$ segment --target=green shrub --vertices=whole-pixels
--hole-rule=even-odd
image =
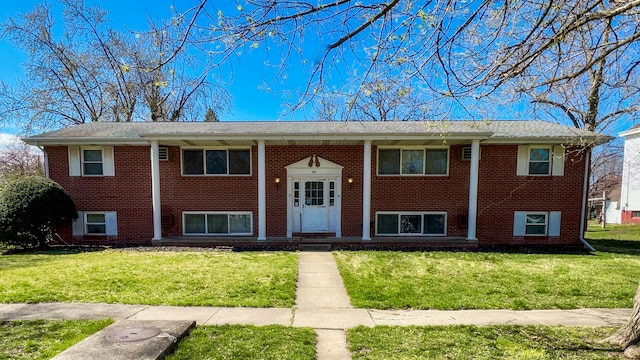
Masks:
[[[25,176],[7,183],[0,192],[0,243],[26,248],[38,248],[47,247],[58,226],[69,224],[78,217],[75,206],[69,196],[60,185],[49,179],[38,176]]]

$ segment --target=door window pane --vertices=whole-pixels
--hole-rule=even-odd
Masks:
[[[204,174],[203,161],[203,150],[183,150],[183,170],[184,174],[195,175]]]
[[[440,149],[436,150],[426,150],[426,165],[425,174],[435,174],[446,175],[447,171],[448,153],[447,149]]]
[[[220,233],[224,234],[228,233],[228,216],[225,214],[207,214],[207,232],[213,234]]]
[[[229,150],[229,174],[250,174],[251,165],[250,162],[250,151],[245,149],[243,150]]]
[[[320,181],[306,181],[305,184],[305,205],[320,206],[324,205],[324,182]]]
[[[423,174],[424,154],[424,150],[402,150],[402,174]]]
[[[378,174],[400,174],[400,149],[381,149],[378,153]]]
[[[377,219],[377,234],[398,234],[398,214],[378,214]]]
[[[227,154],[226,150],[206,150],[206,174],[227,174]]]

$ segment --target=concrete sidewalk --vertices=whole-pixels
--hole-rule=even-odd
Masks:
[[[317,311],[305,311],[292,308],[234,308],[124,305],[105,304],[40,303],[36,304],[0,304],[0,321],[40,319],[87,319],[110,318],[117,320],[187,320],[194,321],[199,325],[216,325],[231,324],[254,325],[259,326],[273,324],[288,326],[309,327],[323,329],[345,329],[359,325],[370,326],[387,325],[391,326],[462,325],[460,324],[483,326],[504,324],[519,325],[604,326],[618,326],[624,324],[630,315],[632,309],[586,309],[564,310],[532,310],[528,311],[510,310],[384,310],[362,309],[317,309]]]

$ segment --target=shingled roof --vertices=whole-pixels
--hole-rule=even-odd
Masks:
[[[462,140],[480,139],[487,143],[516,143],[525,141],[536,142],[545,141],[557,143],[601,143],[610,141],[611,137],[550,122],[533,121],[417,121],[395,122],[325,122],[321,121],[293,122],[266,121],[260,122],[137,122],[129,123],[99,122],[77,125],[29,137],[23,139],[29,144],[48,145],[89,141],[93,143],[105,142],[114,143],[146,143],[150,140],[200,139],[257,140],[305,139],[322,140],[384,140],[431,139],[435,140],[444,138]]]

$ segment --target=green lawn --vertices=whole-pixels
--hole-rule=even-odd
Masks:
[[[354,306],[362,308],[391,309],[397,308],[432,309],[566,309],[588,307],[602,307],[607,308],[630,307],[640,278],[640,257],[626,254],[598,253],[594,255],[586,254],[544,254],[465,252],[381,252],[367,251],[351,252],[345,251],[334,253],[348,293]]]
[[[0,322],[0,359],[32,360],[41,359],[49,359],[94,333],[111,324],[112,320],[75,321],[64,320],[60,321],[47,321],[43,320],[25,321]]]
[[[278,326],[265,326],[259,327],[251,326],[228,325],[224,326],[208,326],[195,328],[187,338],[180,343],[176,352],[165,359],[170,360],[196,360],[250,359],[309,360],[315,359],[315,352],[316,336],[313,330],[309,328],[298,328]]]
[[[590,244],[598,251],[621,253],[640,255],[640,225],[636,224],[631,225],[627,224],[618,225],[614,224],[607,224],[604,230],[598,223],[590,223],[587,230],[585,237]]]
[[[622,353],[612,345],[598,343],[598,340],[603,339],[615,331],[614,327],[560,327],[538,326],[494,326],[486,327],[464,326],[416,327],[393,327],[379,326],[374,328],[359,327],[348,330],[348,341],[354,359],[386,359],[390,360],[417,359],[527,359],[535,360],[550,359],[573,359],[578,360],[601,359],[623,359]]]
[[[240,253],[203,251],[151,251],[147,252],[106,250],[93,252],[51,252],[35,254],[5,255],[0,256],[0,303],[73,302],[96,302],[130,304],[198,306],[290,307],[294,304],[295,287],[297,272],[297,257],[296,253],[276,252],[244,252]]]

